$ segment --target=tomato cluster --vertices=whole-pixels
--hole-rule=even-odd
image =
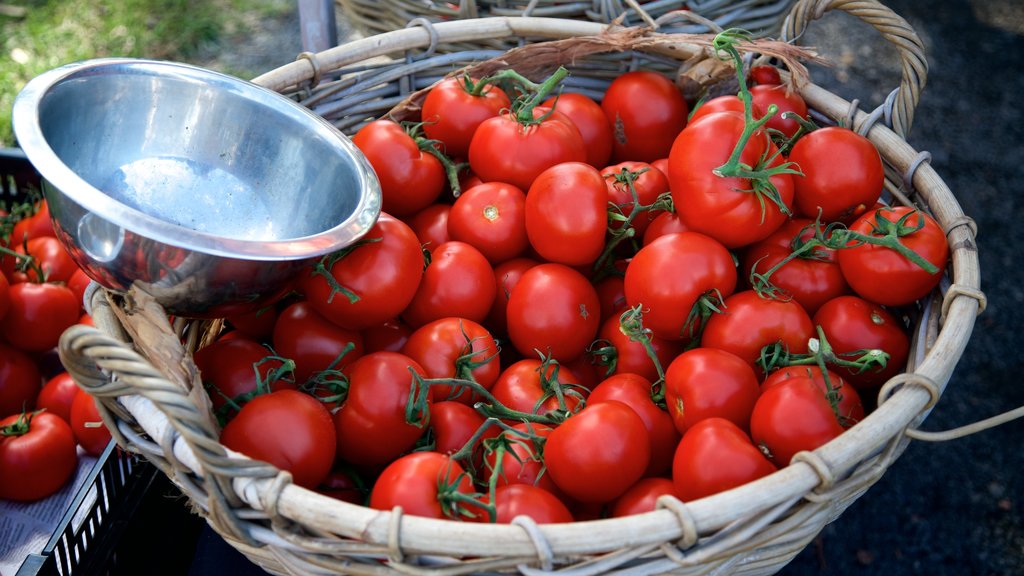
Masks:
[[[61,488],[75,471],[80,451],[97,457],[110,442],[111,436],[102,421],[92,397],[78,387],[60,364],[54,350],[63,331],[76,323],[92,323],[83,309],[83,295],[89,280],[55,236],[46,201],[38,200],[15,205],[0,218],[3,241],[0,245],[0,499],[31,501],[47,497]]]

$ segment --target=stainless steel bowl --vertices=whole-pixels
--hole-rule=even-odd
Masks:
[[[315,258],[350,245],[371,228],[380,212],[380,187],[371,166],[349,139],[326,121],[286,97],[237,78],[185,64],[135,59],[97,59],[60,67],[36,77],[18,94],[13,109],[13,128],[19,144],[43,177],[43,188],[58,235],[89,276],[108,289],[124,292],[134,284],[152,294],[170,313],[185,316],[216,317],[253,309],[284,293],[297,271]]]

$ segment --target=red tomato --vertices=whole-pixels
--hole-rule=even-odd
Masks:
[[[881,158],[873,143],[865,137],[847,128],[841,127],[826,127],[809,133],[801,137],[791,149],[789,159],[798,165],[803,176],[794,178],[795,193],[794,202],[798,213],[813,219],[820,215],[822,222],[851,221],[874,205],[878,201],[884,186],[884,171]]]
[[[71,423],[71,411],[72,405],[80,390],[68,372],[61,372],[47,381],[40,391],[36,400],[36,405],[39,409],[43,409],[50,413],[58,415],[67,422]],[[0,377],[0,382],[4,382],[6,378]]]
[[[493,440],[489,440],[484,443],[487,450],[485,457],[487,475],[485,480],[489,482],[494,474],[498,475],[495,481],[497,486],[517,484],[535,485],[561,497],[562,493],[546,470],[542,454],[544,443],[553,430],[550,426],[521,422],[504,431]]]
[[[416,328],[435,320],[447,317],[459,317],[482,323],[490,311],[496,295],[496,288],[493,268],[484,255],[470,244],[453,240],[436,247],[431,253],[431,260],[424,273],[416,293],[400,316],[411,327]]]
[[[40,278],[34,267],[29,267],[23,275],[15,274],[15,282],[21,281],[67,283],[79,268],[68,252],[57,238],[52,236],[38,236],[16,246],[15,251],[32,257],[43,273],[44,277]]]
[[[621,314],[627,309],[624,286],[624,280],[623,276],[617,275],[611,275],[595,283],[594,286],[599,298],[601,310],[601,317],[604,322],[613,317],[617,320]]]
[[[454,158],[463,158],[467,155],[472,137],[477,128],[483,121],[496,116],[510,107],[509,97],[498,87],[490,84],[481,86],[477,84],[478,79],[462,77],[449,77],[440,81],[429,90],[422,103],[421,117],[424,123],[423,130],[428,138],[440,141],[446,154]]]
[[[382,211],[397,216],[405,216],[413,214],[433,203],[444,190],[447,183],[445,169],[437,158],[420,148],[416,140],[399,124],[387,119],[373,121],[361,128],[352,138],[353,143],[362,151],[373,168],[380,182],[382,197]]]
[[[681,354],[670,364],[666,373],[665,392],[665,401],[677,430],[683,434],[701,420],[713,417],[725,418],[744,430],[748,430],[750,415],[760,393],[758,377],[751,366],[743,359],[730,352],[712,348],[695,348]]]
[[[393,319],[362,330],[362,337],[364,345],[364,353],[368,353],[380,351],[400,352],[413,330],[398,319]]]
[[[83,448],[88,454],[99,457],[111,441],[112,436],[103,421],[93,397],[80,388],[72,402],[70,414],[70,422],[77,444]]]
[[[781,467],[788,465],[796,452],[815,449],[840,435],[844,430],[838,415],[818,383],[812,377],[798,374],[763,390],[751,416],[751,437],[772,462]]]
[[[58,416],[44,412],[35,413],[11,414],[0,420],[0,473],[0,500],[33,501],[48,497],[62,487],[74,472],[77,465],[77,456],[75,439],[70,425]]]
[[[750,88],[750,93],[757,110],[756,117],[761,117],[766,114],[770,106],[774,104],[778,109],[777,113],[766,123],[766,128],[777,130],[782,133],[785,137],[790,138],[796,133],[800,126],[799,121],[783,117],[783,113],[791,112],[806,120],[808,116],[808,111],[806,103],[799,93],[785,86],[774,84],[760,84]]]
[[[37,398],[43,385],[43,378],[34,360],[27,354],[16,348],[0,343],[0,417],[4,417],[35,409],[37,402]]]
[[[538,175],[527,193],[525,203],[525,229],[531,246],[545,260],[572,266],[591,265],[601,254],[605,245],[605,236],[607,228],[609,195],[604,179],[597,169],[583,162],[564,162],[547,169]]]
[[[612,157],[615,162],[630,160],[649,162],[667,156],[675,137],[687,124],[688,106],[681,92],[671,80],[660,74],[648,71],[632,71],[619,76],[608,86],[601,104],[607,118],[613,129],[614,136]]]
[[[857,245],[852,241],[846,248],[839,250],[839,264],[846,279],[856,294],[869,301],[886,306],[900,306],[912,303],[928,294],[941,280],[949,255],[949,248],[943,229],[931,216],[908,207],[895,207],[875,210],[867,212],[850,225],[850,230],[865,236],[882,237],[881,227],[890,228],[889,236],[898,238],[900,244],[914,252],[937,269],[933,274],[929,272],[892,248],[867,244]]]
[[[778,85],[782,83],[778,68],[768,65],[758,65],[751,67],[748,73],[748,81],[756,85],[766,84],[771,85]]]
[[[311,305],[326,318],[342,327],[358,330],[379,324],[396,317],[412,301],[423,275],[424,258],[419,241],[407,224],[383,212],[374,226],[361,241],[334,261],[330,257],[325,263],[329,265],[304,277],[303,289]],[[352,294],[352,299],[343,292],[335,292],[331,283],[336,283]]]
[[[215,411],[226,411],[232,415],[259,391],[276,390],[296,387],[296,383],[287,372],[282,372],[283,362],[278,358],[274,357],[272,352],[261,344],[241,336],[234,338],[217,340],[194,353],[194,360]],[[259,390],[259,381],[263,382],[264,388]]]
[[[540,359],[526,358],[512,364],[503,370],[491,391],[498,403],[512,411],[543,415],[555,412],[561,413],[577,411],[583,400],[584,391],[578,386],[578,381],[571,372],[560,366],[553,364],[544,364]],[[559,403],[558,392],[562,395],[564,406]]]
[[[822,304],[831,299],[851,292],[839,267],[835,250],[824,247],[805,248],[804,244],[814,236],[814,221],[803,218],[795,218],[788,221],[775,232],[765,239],[746,248],[743,253],[741,268],[742,273],[764,275],[800,249],[807,250],[772,273],[769,279],[772,285],[783,291],[779,298],[790,297],[805,308],[808,314],[813,315]]]
[[[451,455],[464,448],[474,435],[485,423],[485,418],[473,408],[463,403],[452,401],[435,401],[431,407],[431,416],[430,427],[433,434],[434,445],[433,450],[442,454]],[[495,437],[500,433],[500,428],[492,425],[474,444],[474,453],[482,455],[482,440]]]
[[[565,523],[574,521],[573,515],[562,501],[552,493],[537,486],[526,484],[512,484],[496,489],[494,499],[496,511],[496,523],[511,523],[517,516],[527,516],[539,524]]]
[[[11,285],[9,289],[10,305],[7,313],[0,322],[0,330],[5,340],[13,346],[28,352],[39,352],[55,348],[63,331],[78,322],[81,305],[71,290],[63,284],[23,282]]]
[[[332,498],[354,504],[365,505],[366,496],[365,492],[365,488],[355,475],[344,470],[338,469],[330,471],[326,479],[317,486],[316,491],[319,493]]]
[[[650,458],[644,476],[657,476],[669,471],[674,452],[681,436],[674,425],[670,414],[653,402],[652,395],[652,386],[649,380],[635,374],[621,373],[610,377],[596,386],[590,394],[587,401],[589,406],[608,401],[619,401],[629,406],[641,417],[647,430],[650,444]]]
[[[743,101],[736,95],[731,94],[716,97],[702,103],[690,114],[689,123],[692,124],[702,117],[718,112],[734,112],[744,114],[744,108]],[[754,113],[755,117],[761,116],[756,107]]]
[[[675,487],[671,479],[663,477],[648,477],[640,480],[612,503],[608,517],[617,518],[654,511],[657,507],[657,501],[661,496],[668,495],[675,496]],[[673,457],[675,448],[673,447]]]
[[[268,342],[272,339],[274,327],[279,318],[279,312],[277,306],[271,305],[247,313],[231,316],[226,318],[229,324],[241,334],[250,339],[263,342]]]
[[[643,325],[659,337],[670,340],[684,340],[692,337],[701,326],[690,322],[691,313],[700,298],[705,295],[726,298],[734,291],[737,280],[736,268],[731,254],[721,243],[705,235],[693,232],[682,232],[667,235],[657,239],[639,250],[628,265],[625,275],[625,294],[629,307],[641,306],[644,312]]]
[[[404,220],[412,230],[423,247],[428,251],[452,239],[449,234],[448,223],[452,206],[448,204],[434,203]]]
[[[814,382],[825,395],[830,404],[834,405],[841,427],[848,428],[854,425],[865,417],[865,410],[859,394],[855,388],[851,386],[838,374],[828,369],[827,374],[827,382],[819,366],[790,366],[776,371],[769,375],[761,385],[762,391],[793,378],[811,378]]]
[[[0,321],[6,315],[10,307],[10,284],[7,275],[4,273],[0,272]],[[81,302],[81,298],[79,298],[79,302]]]
[[[548,471],[556,484],[569,498],[586,503],[609,502],[620,496],[644,475],[649,463],[650,453],[650,442],[644,421],[632,408],[621,402],[610,400],[588,406],[566,420],[552,431],[544,445],[544,457]]]
[[[583,354],[596,335],[600,322],[600,306],[595,289],[582,274],[564,265],[555,263],[544,263],[527,270],[510,294],[507,308],[508,334],[513,345],[524,356],[535,357],[538,351],[562,361],[569,361]]]
[[[673,478],[676,494],[683,501],[692,501],[737,487],[775,472],[776,468],[752,442],[745,432],[728,420],[721,418],[708,418],[697,423],[688,430],[678,445],[673,462]]]
[[[472,380],[488,391],[493,387],[501,372],[498,346],[491,334],[482,325],[469,319],[454,317],[446,317],[426,324],[413,332],[401,351],[421,366],[426,377],[432,379],[451,379]],[[431,395],[434,401],[453,400],[470,404],[480,399],[480,395],[470,389],[449,385],[431,385]]]
[[[608,202],[615,207],[610,210],[610,216],[615,217],[629,218],[638,206],[653,206],[662,194],[669,192],[668,177],[648,163],[629,161],[606,167],[601,170],[601,174],[605,179],[608,189]],[[630,224],[634,231],[634,238],[642,239],[647,229],[655,218],[665,211],[661,209],[647,209],[635,215]],[[622,228],[622,222],[611,220],[611,228],[616,229]]]
[[[780,342],[792,353],[806,353],[809,339],[816,335],[809,316],[799,304],[793,301],[784,301],[765,298],[751,290],[736,293],[724,300],[722,313],[712,315],[705,327],[702,337],[702,346],[729,351],[755,367],[763,347]]]
[[[507,331],[507,305],[509,296],[512,290],[527,270],[537,265],[539,262],[530,258],[522,257],[509,260],[495,266],[494,271],[496,286],[496,293],[494,302],[485,323],[495,335],[505,335]]]
[[[336,436],[329,411],[321,402],[306,394],[293,390],[282,390],[256,397],[244,406],[237,416],[228,423],[222,431],[220,441],[227,447],[257,460],[262,460],[291,473],[295,484],[313,490],[326,479],[332,468],[335,454]]]
[[[814,316],[813,323],[822,329],[835,354],[846,360],[852,359],[850,353],[859,350],[879,349],[890,355],[885,367],[861,372],[848,368],[834,366],[830,367],[839,373],[858,390],[867,390],[881,385],[895,375],[905,370],[909,352],[909,337],[903,325],[890,313],[880,306],[854,296],[840,296],[824,304]]]
[[[397,458],[382,471],[374,485],[370,495],[369,507],[388,511],[400,505],[405,514],[440,519],[476,518],[481,511],[476,507],[466,510],[465,504],[454,500],[453,496],[469,497],[474,493],[472,482],[459,463],[442,454],[434,452],[415,452]]]
[[[598,339],[590,349],[592,355],[597,362],[607,367],[606,374],[635,374],[651,382],[660,380],[659,367],[664,370],[683,349],[682,341],[664,339],[652,334],[647,334],[648,343],[657,360],[658,364],[649,356],[647,346],[624,330],[619,316],[611,316],[603,322],[598,335]]]
[[[683,232],[690,231],[682,221],[677,212],[663,212],[656,216],[650,223],[643,236],[643,245],[645,246],[649,244],[658,237],[677,232]]]
[[[538,175],[552,166],[565,162],[584,162],[588,155],[580,132],[572,123],[551,117],[525,125],[516,119],[513,114],[503,114],[482,122],[473,137],[469,151],[469,161],[471,169],[484,182],[499,181],[511,184],[522,190],[528,190]]]
[[[35,208],[32,214],[23,218],[16,223],[12,231],[10,246],[14,247],[22,244],[25,240],[45,236],[56,237],[52,224],[48,203],[44,198],[36,202]]]
[[[583,139],[586,150],[586,162],[592,166],[599,169],[607,164],[611,155],[613,139],[612,128],[600,104],[584,94],[567,92],[555,97],[548,98],[542,105],[550,108],[554,108],[568,117],[579,130]]]
[[[347,462],[358,465],[381,465],[393,460],[401,454],[411,449],[423,434],[429,421],[429,409],[432,402],[429,393],[423,394],[412,373],[424,378],[425,372],[414,360],[400,353],[377,352],[365,355],[345,369],[349,379],[348,397],[334,416],[338,457]],[[409,409],[410,397],[422,400],[423,405],[416,411]]]
[[[738,248],[763,239],[781,226],[788,217],[793,195],[793,177],[789,174],[777,174],[767,179],[776,190],[780,204],[770,199],[771,195],[756,187],[749,178],[720,176],[715,172],[728,162],[745,128],[744,116],[730,112],[722,112],[708,115],[688,125],[675,141],[669,154],[669,178],[673,201],[684,224],[691,229],[711,236],[729,248]],[[767,164],[771,169],[784,163],[782,156],[772,156],[778,151],[765,132],[759,130],[748,140],[740,156],[740,163],[754,168],[765,158],[774,158]]]
[[[500,182],[487,182],[466,190],[453,203],[448,219],[448,234],[451,239],[475,246],[494,266],[523,253],[529,245],[526,226],[525,213],[526,196],[524,192],[512,185]]]
[[[363,354],[364,346],[360,332],[343,328],[329,321],[315,310],[308,302],[297,302],[290,305],[279,314],[273,328],[272,339],[276,353],[282,357],[290,359],[295,363],[294,374],[296,383],[304,384],[317,374],[329,369],[339,371]]]

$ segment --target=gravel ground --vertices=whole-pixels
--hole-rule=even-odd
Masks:
[[[892,0],[886,3],[909,21],[927,46],[930,72],[909,142],[917,149],[931,152],[931,163],[979,226],[978,242],[983,286],[989,302],[941,401],[923,427],[934,431],[960,426],[1024,404],[1019,330],[1024,299],[1024,272],[1014,259],[1024,239],[1017,204],[1024,177],[1016,168],[1024,164],[1024,126],[1018,97],[1024,90],[1024,6],[1017,0],[917,2],[910,0]],[[973,436],[941,444],[913,443],[872,489],[822,532],[818,539],[781,572],[785,575],[889,575],[902,574],[1024,576],[1024,456],[1019,446],[1024,423],[1015,422]],[[841,14],[829,15],[810,29],[804,43],[816,47],[835,62],[832,68],[814,70],[814,81],[846,98],[859,98],[865,110],[877,105],[900,78],[896,54],[870,28]],[[240,39],[236,49],[204,64],[263,72],[289,62],[299,51],[296,17],[264,24],[262,33]],[[343,37],[353,34],[339,14]]]

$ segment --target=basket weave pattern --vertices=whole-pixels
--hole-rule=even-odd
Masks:
[[[624,518],[539,526],[525,519],[510,525],[469,524],[407,516],[400,509],[380,511],[336,501],[291,484],[287,473],[230,452],[220,443],[189,354],[219,330],[218,323],[177,321],[173,326],[159,307],[142,292],[119,296],[96,289],[89,299],[97,328],[77,327],[67,332],[61,342],[62,360],[80,384],[101,401],[103,415],[119,444],[146,456],[172,479],[217,532],[254,562],[274,573],[457,574],[493,571],[532,574],[559,568],[585,575],[623,569],[631,573],[708,573],[773,574],[780,569],[885,473],[909,442],[903,431],[918,425],[939,398],[969,338],[977,315],[984,306],[972,223],[938,175],[905,140],[927,71],[919,39],[904,21],[875,2],[800,1],[783,29],[794,38],[814,19],[835,6],[862,17],[903,48],[904,80],[883,109],[867,114],[840,97],[809,83],[797,87],[819,121],[846,121],[873,140],[887,166],[887,188],[897,200],[927,208],[945,228],[953,256],[947,283],[920,309],[908,371],[885,384],[875,412],[835,440],[814,451],[799,454],[791,465],[758,481],[691,503],[664,496],[655,512]],[[372,117],[415,111],[416,93],[460,67],[503,54],[487,48],[466,53],[438,49],[450,43],[489,43],[496,39],[600,37],[606,26],[591,22],[529,18],[488,18],[409,28],[340,46],[264,74],[256,82],[293,96],[350,134]],[[619,72],[640,67],[677,73],[710,54],[698,38],[645,32],[630,35],[627,41],[582,55],[556,50],[551,63],[563,63],[572,68],[573,89],[598,93]]]

